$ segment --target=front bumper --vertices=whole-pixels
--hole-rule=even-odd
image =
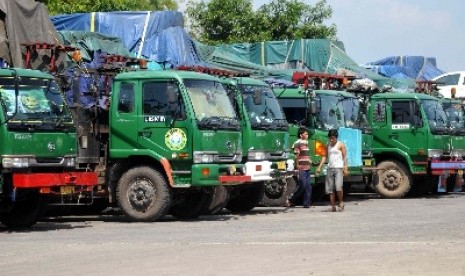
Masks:
[[[251,177],[244,173],[245,168],[243,164],[196,164],[192,166],[192,175],[191,186],[207,186],[230,185],[237,185],[246,183],[251,181]]]
[[[94,186],[98,184],[98,178],[96,174],[92,172],[64,172],[60,173],[13,173],[13,188],[40,188],[60,186]]]

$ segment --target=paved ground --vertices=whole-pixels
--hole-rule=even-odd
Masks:
[[[465,275],[465,194],[451,194],[438,197],[415,198],[395,200],[381,199],[369,194],[351,196],[346,204],[346,212],[330,213],[325,202],[310,209],[296,208],[257,208],[246,215],[236,215],[225,212],[216,216],[206,216],[194,221],[177,221],[169,217],[157,223],[127,223],[117,216],[70,217],[46,219],[27,231],[12,232],[0,227],[0,275],[104,275],[254,275]]]

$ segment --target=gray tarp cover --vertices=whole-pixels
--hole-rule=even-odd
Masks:
[[[0,0],[0,7],[1,12],[0,17],[0,57],[12,67],[24,67],[22,55],[25,48],[21,46],[21,43],[33,43],[37,42],[55,44],[59,44],[58,40],[58,34],[49,17],[48,11],[45,5],[31,0]],[[47,66],[49,61],[49,51],[45,51],[41,50],[38,56],[33,56],[33,68],[40,69],[45,69],[40,67]]]

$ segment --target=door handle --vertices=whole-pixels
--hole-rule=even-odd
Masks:
[[[152,131],[148,130],[141,130],[143,131],[138,131],[138,135],[143,137],[150,138],[152,134]]]

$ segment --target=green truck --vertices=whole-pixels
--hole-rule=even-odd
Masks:
[[[292,80],[298,85],[274,88],[274,91],[285,113],[287,119],[290,124],[290,145],[297,140],[297,130],[301,125],[309,129],[309,147],[314,165],[318,165],[325,152],[328,141],[327,132],[333,128],[342,128],[360,131],[360,140],[352,140],[348,146],[357,151],[355,155],[360,156],[360,162],[349,162],[350,175],[344,179],[345,192],[349,191],[351,186],[355,184],[365,186],[371,181],[372,170],[375,166],[375,160],[373,156],[372,147],[373,138],[366,114],[367,98],[342,90],[343,77],[329,74],[310,72],[295,72]],[[324,191],[324,174],[315,176],[316,184],[314,188],[314,200],[320,200]]]
[[[373,134],[373,153],[377,163],[372,185],[377,192],[386,198],[402,198],[408,193],[417,194],[424,194],[434,191],[445,191],[449,176],[462,175],[465,168],[463,157],[464,150],[463,145],[457,143],[459,137],[451,134],[446,114],[438,98],[429,95],[418,93],[377,93],[371,96],[369,111],[369,119]]]
[[[101,70],[91,76],[84,70],[77,70],[73,77],[77,83],[79,76],[92,80],[99,84],[109,83],[100,81],[106,75],[112,78],[111,88],[92,86],[94,91],[84,91],[77,85],[69,84],[72,97],[70,102],[78,129],[80,129],[78,163],[80,167],[89,168],[99,176],[100,182],[97,189],[108,193],[101,196],[108,197],[110,204],[117,204],[129,219],[135,221],[155,221],[167,214],[180,218],[194,218],[200,215],[214,212],[226,207],[233,211],[241,211],[244,205],[253,205],[264,188],[251,182],[251,177],[245,174],[245,167],[242,161],[243,148],[242,141],[241,123],[219,78],[194,72],[170,70],[162,71],[140,70],[114,73]],[[81,100],[87,96],[91,97],[96,104],[85,104],[75,102]],[[103,106],[96,103],[106,99],[109,104]]]
[[[300,88],[294,88],[274,89],[276,95],[284,111],[289,122],[294,124],[290,127],[290,144],[297,140],[297,130],[301,125],[309,129],[309,147],[314,165],[318,165],[325,153],[328,140],[327,134],[330,129],[336,128],[361,129],[361,138],[359,148],[362,159],[362,163],[355,165],[349,164],[350,175],[344,181],[345,191],[349,191],[352,184],[361,184],[365,185],[370,179],[372,173],[368,169],[374,167],[375,163],[373,157],[371,149],[372,137],[369,128],[362,124],[362,120],[358,117],[363,115],[359,109],[359,99],[350,93],[344,91],[328,90],[313,90],[312,92],[306,91]],[[315,188],[315,197],[321,197],[324,186],[324,175],[320,175],[315,177],[317,184]],[[358,141],[354,140],[351,146]]]
[[[52,204],[56,206],[93,204],[93,189],[97,184],[97,178],[95,174],[77,168],[77,134],[68,108],[64,103],[64,99],[53,76],[39,71],[23,69],[8,68],[0,70],[0,100],[2,108],[0,114],[0,152],[1,164],[0,187],[0,222],[9,227],[27,227],[35,224],[48,204]]]
[[[251,176],[252,181],[260,181],[264,182],[265,188],[263,197],[261,203],[266,206],[284,206],[287,198],[295,188],[296,184],[292,176],[294,173],[293,161],[289,159],[289,126],[283,111],[278,102],[270,86],[264,81],[248,77],[235,77],[237,78],[226,79],[234,84],[234,88],[239,91],[236,95],[238,111],[241,117],[243,142],[242,143],[244,151],[243,156],[247,174]]]

